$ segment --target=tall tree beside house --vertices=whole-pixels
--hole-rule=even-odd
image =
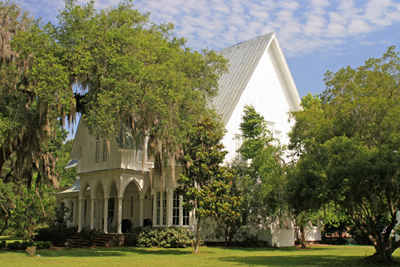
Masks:
[[[136,138],[136,146],[145,146],[145,140],[149,140],[149,146],[161,168],[169,161],[173,166],[181,149],[180,140],[186,136],[188,130],[205,110],[208,98],[216,94],[217,79],[225,69],[225,60],[212,51],[195,52],[186,47],[183,39],[173,37],[172,25],[156,25],[149,22],[148,15],[143,15],[133,8],[131,1],[124,1],[114,8],[99,11],[95,9],[93,1],[79,6],[75,0],[66,0],[64,9],[59,13],[57,25],[46,24],[45,26],[31,19],[15,5],[8,2],[0,2],[0,126],[0,176],[24,180],[29,185],[37,173],[37,183],[48,178],[57,188],[56,160],[49,147],[57,134],[57,128],[67,120],[72,121],[76,118],[76,112],[82,113],[82,119],[86,121],[91,131],[97,135],[113,138],[121,133],[121,126]],[[12,166],[10,173],[3,173],[6,165]]]
[[[261,223],[267,225],[281,215],[287,216],[284,195],[285,183],[286,183],[284,170],[285,164],[282,158],[282,153],[283,149],[278,140],[274,138],[272,132],[268,128],[267,123],[263,117],[251,106],[246,106],[240,127],[242,134],[242,144],[239,150],[242,161],[247,162],[246,166],[241,168],[242,176],[240,180],[240,184],[246,207],[246,216],[250,222]]]
[[[8,2],[0,2],[0,126],[0,176],[5,182],[16,180],[30,186],[33,180],[37,183],[50,181],[55,187],[59,186],[55,169],[56,157],[52,150],[53,144],[59,142],[58,135],[59,128],[65,118],[74,111],[75,104],[73,96],[73,92],[69,86],[68,73],[59,56],[62,52],[60,45],[49,35],[49,27],[42,27],[19,8],[15,5]]]
[[[214,118],[217,116],[205,116],[192,128],[187,137],[184,146],[183,157],[182,161],[183,167],[183,172],[179,180],[179,190],[183,196],[185,209],[193,210],[195,221],[194,239],[193,244],[194,253],[198,253],[200,245],[200,228],[202,221],[205,217],[212,217],[229,226],[233,219],[240,217],[236,204],[240,205],[240,197],[234,195],[230,195],[233,175],[231,171],[226,167],[221,166],[225,157],[226,153],[223,149],[221,141],[224,134],[224,129],[221,123]]]
[[[302,248],[306,248],[306,242],[305,231],[307,226],[316,218],[319,220],[318,216],[324,205],[319,192],[325,191],[321,188],[321,179],[320,172],[311,164],[315,164],[315,161],[311,158],[304,157],[299,160],[288,165],[287,172],[287,181],[285,193],[286,198],[290,214],[292,215],[295,225],[299,230],[299,241]],[[317,186],[318,191],[314,190]]]
[[[315,194],[319,194],[325,202],[333,200],[348,217],[352,222],[353,228],[368,235],[375,248],[375,253],[370,259],[386,262],[392,262],[392,253],[400,246],[400,241],[396,241],[393,231],[398,222],[396,216],[400,206],[400,156],[398,151],[400,146],[400,54],[391,46],[381,58],[372,58],[366,61],[364,65],[354,69],[350,67],[343,68],[335,73],[327,72],[325,78],[327,88],[320,97],[307,96],[308,100],[303,102],[303,110],[293,114],[296,122],[291,135],[291,147],[299,152],[300,160],[312,157],[312,163],[309,167],[314,174],[317,182],[313,181]]]
[[[135,138],[134,146],[145,148],[147,140],[152,155],[162,170],[167,162],[174,166],[181,150],[181,144],[190,129],[206,110],[207,100],[216,94],[218,78],[225,69],[225,60],[212,51],[195,52],[186,47],[184,39],[178,39],[173,36],[172,25],[155,25],[149,22],[147,15],[143,15],[133,8],[131,1],[123,1],[115,8],[100,11],[96,11],[92,1],[86,5],[76,5],[77,1],[69,0],[59,16],[58,26],[54,27],[55,37],[64,48],[64,64],[71,74],[70,81],[80,88],[77,95],[79,111],[83,113],[82,117],[95,135],[114,137],[120,134],[121,128]],[[175,171],[173,166],[170,170]]]

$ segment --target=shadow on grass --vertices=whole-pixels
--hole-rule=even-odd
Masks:
[[[247,256],[239,257],[241,256],[224,257],[218,259],[223,262],[227,262],[227,265],[235,263],[245,264],[249,266],[267,266],[271,267],[306,266],[324,266],[347,267],[380,267],[383,265],[376,265],[368,263],[361,257],[351,256],[316,255],[318,256],[310,255],[306,255],[302,256],[296,255],[287,255],[283,256]],[[396,264],[391,266],[400,266],[400,262]]]
[[[311,250],[315,251],[318,250],[329,250],[332,248],[326,247],[314,247],[310,248],[302,249],[295,247],[284,247],[280,248],[264,247],[255,247],[257,248],[249,247],[222,247],[220,248],[234,251],[236,250],[239,251],[245,251],[254,252],[258,251],[261,252],[270,251],[291,252],[296,251],[297,253],[302,252],[308,252]]]
[[[37,253],[44,257],[113,257],[128,256],[129,254],[150,255],[180,255],[191,254],[191,252],[182,250],[174,249],[151,249],[123,247],[116,247],[114,248],[83,248],[69,249],[67,248],[59,250],[41,250]]]

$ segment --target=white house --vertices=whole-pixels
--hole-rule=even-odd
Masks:
[[[78,226],[79,231],[84,227],[101,230],[107,233],[111,232],[122,233],[124,220],[129,220],[133,226],[142,226],[147,223],[156,226],[188,226],[192,224],[191,214],[182,208],[182,198],[174,191],[178,184],[170,178],[163,184],[152,162],[148,160],[142,151],[121,148],[116,141],[111,142],[111,146],[107,146],[106,142],[91,135],[84,123],[80,121],[74,142],[69,167],[76,166],[80,179],[70,188],[57,195],[72,212],[72,218],[69,224]],[[222,50],[220,53],[229,60],[229,71],[220,78],[219,85],[219,94],[211,104],[222,117],[227,132],[222,142],[228,151],[226,162],[233,160],[240,145],[240,123],[245,105],[253,105],[258,112],[262,114],[282,143],[288,143],[288,133],[291,127],[288,118],[290,112],[300,109],[300,98],[284,56],[274,33],[270,33]],[[282,229],[279,225],[271,226],[272,236],[270,242],[277,246],[293,246],[294,236],[292,226]]]

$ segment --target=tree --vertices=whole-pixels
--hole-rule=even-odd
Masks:
[[[75,0],[69,0],[60,15],[58,25],[54,27],[54,35],[63,49],[63,61],[70,74],[71,85],[77,85],[78,89],[76,94],[78,110],[83,113],[82,118],[87,124],[90,130],[97,135],[114,138],[120,134],[134,136],[133,146],[144,149],[146,141],[158,168],[163,170],[166,164],[170,164],[173,178],[175,174],[175,160],[180,157],[181,144],[190,129],[206,111],[207,100],[216,94],[218,78],[225,69],[225,59],[212,51],[195,52],[186,47],[184,39],[175,38],[172,33],[173,25],[156,25],[149,22],[148,15],[143,15],[133,8],[132,1],[123,1],[115,8],[96,12],[92,1],[86,5],[77,5]],[[121,146],[129,145],[122,139]]]
[[[3,183],[0,179],[0,234],[6,233],[15,235],[26,240],[32,240],[34,234],[38,227],[48,224],[53,220],[55,207],[55,192],[53,187],[48,185],[38,185],[33,188],[27,188],[25,184],[16,182]]]
[[[316,217],[318,217],[318,212],[322,209],[323,205],[321,201],[319,192],[323,190],[319,187],[320,177],[315,175],[316,169],[309,165],[314,162],[304,157],[299,160],[300,161],[294,162],[287,167],[287,174],[286,197],[290,213],[291,213],[294,219],[295,225],[299,228],[300,236],[299,240],[302,248],[306,248],[305,229],[308,224]],[[318,192],[316,189],[317,186]]]
[[[190,132],[185,142],[182,163],[184,168],[179,180],[179,190],[183,196],[185,208],[194,212],[195,224],[193,248],[194,246],[194,253],[198,253],[200,245],[200,228],[203,217],[214,217],[221,218],[222,214],[228,215],[227,219],[237,216],[235,209],[231,209],[237,201],[229,197],[229,180],[233,176],[226,167],[221,167],[226,153],[221,142],[224,132],[222,124],[216,120],[215,114],[202,118]]]
[[[315,194],[320,194],[320,199],[324,202],[334,201],[352,222],[352,227],[359,230],[368,235],[375,248],[375,253],[371,259],[383,262],[392,262],[392,253],[399,247],[400,242],[395,240],[393,231],[397,223],[396,215],[400,207],[400,157],[398,150],[400,143],[400,93],[399,89],[400,65],[400,58],[394,47],[390,47],[381,58],[372,58],[366,61],[364,65],[355,69],[348,67],[341,69],[335,73],[327,72],[325,78],[327,87],[320,97],[307,96],[303,101],[303,110],[293,114],[296,121],[291,137],[291,147],[299,152],[300,160],[307,158],[311,159],[310,171],[314,173],[319,184],[315,187]]]
[[[241,166],[242,178],[241,176],[240,186],[244,196],[248,212],[246,216],[250,220],[258,224],[259,223],[267,224],[274,220],[279,216],[285,214],[285,203],[283,194],[286,181],[285,182],[284,162],[282,159],[282,153],[283,149],[280,145],[278,140],[273,137],[272,133],[268,128],[265,119],[251,106],[246,106],[240,127],[242,134],[242,138],[243,142],[239,150],[242,161],[246,162],[245,166]]]
[[[218,78],[225,69],[225,59],[212,51],[195,52],[185,46],[185,40],[173,37],[172,25],[156,25],[149,22],[148,17],[135,10],[130,0],[121,2],[117,7],[100,11],[95,10],[93,1],[79,6],[75,0],[66,0],[64,9],[59,13],[57,25],[48,24],[44,25],[31,19],[14,4],[0,2],[1,23],[0,28],[0,117],[0,177],[24,180],[29,185],[37,174],[37,183],[47,178],[57,187],[56,159],[49,148],[57,134],[57,128],[67,121],[74,122],[77,112],[81,114],[92,133],[109,139],[127,133],[135,137],[134,147],[144,147],[148,141],[150,150],[161,170],[169,161],[173,166],[181,150],[181,139],[186,136],[188,130],[206,109],[207,99],[216,94]],[[8,165],[10,172],[3,171]]]
[[[22,181],[29,187],[34,179],[37,183],[50,181],[56,188],[58,184],[57,175],[54,168],[56,159],[52,150],[52,143],[58,142],[57,136],[60,125],[66,116],[72,114],[74,106],[73,92],[69,86],[68,73],[59,56],[62,51],[60,45],[50,35],[48,26],[40,27],[39,22],[32,19],[17,6],[8,2],[0,2],[0,65],[0,176],[5,182],[14,181]]]
[[[205,207],[210,208],[210,214],[212,218],[216,220],[218,227],[223,230],[225,246],[230,246],[236,233],[244,223],[242,214],[244,213],[244,199],[242,195],[242,191],[237,187],[237,179],[239,178],[233,169],[229,167],[221,166],[220,169],[221,174],[219,179],[212,180],[210,184],[205,186],[204,192],[206,192],[204,200]]]

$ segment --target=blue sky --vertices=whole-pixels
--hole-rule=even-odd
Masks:
[[[400,47],[400,0],[242,0],[137,0],[133,3],[141,12],[151,12],[151,20],[158,23],[163,22],[172,22],[176,28],[176,35],[188,39],[188,46],[198,49],[207,48],[217,50],[254,37],[274,31],[284,52],[301,96],[305,95],[309,92],[316,94],[324,90],[323,75],[327,70],[335,71],[347,65],[357,66],[363,63],[367,58],[381,56],[390,44]],[[63,0],[16,0],[14,1],[36,17],[42,17],[43,21],[54,21],[58,10],[62,8],[64,4]],[[98,0],[95,6],[99,8],[105,8],[117,5],[120,0]]]

